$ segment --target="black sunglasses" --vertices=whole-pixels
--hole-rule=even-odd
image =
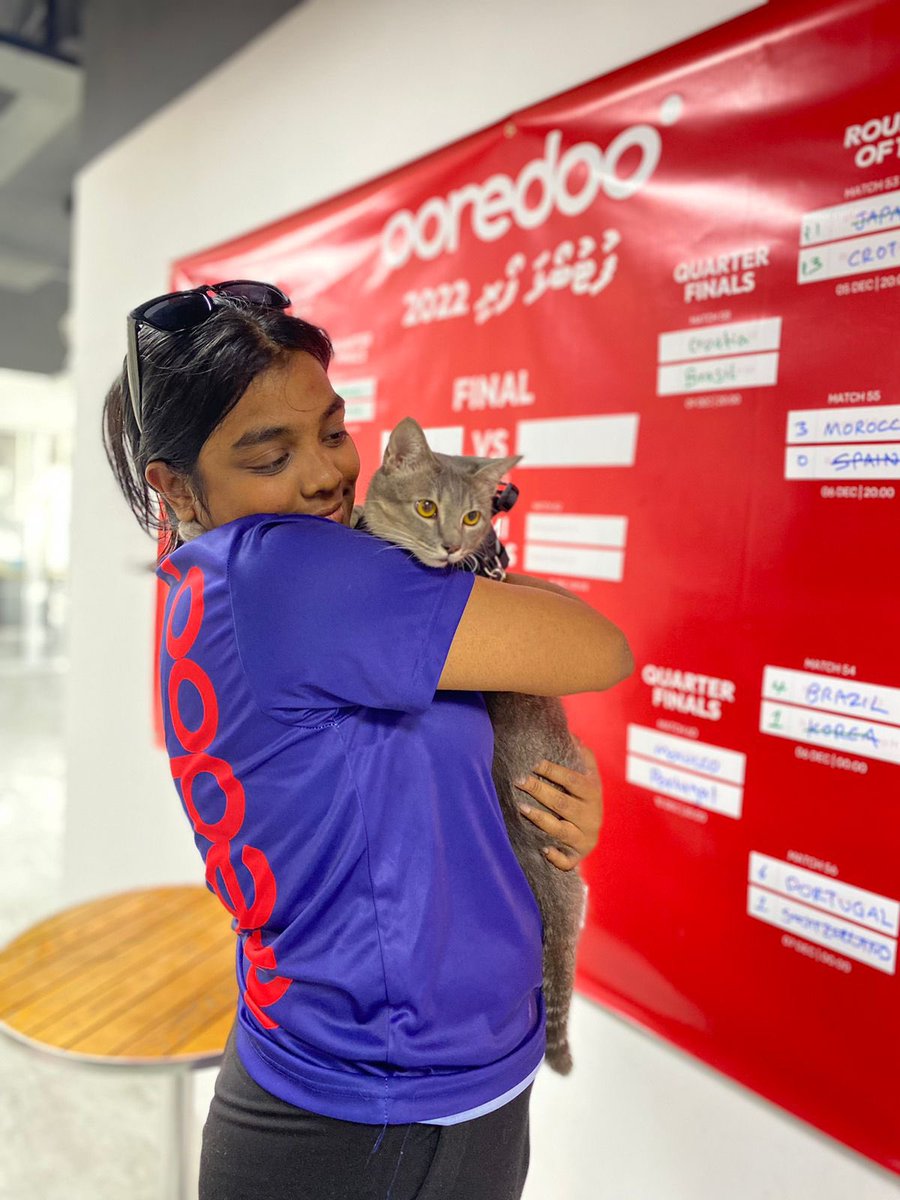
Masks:
[[[233,280],[220,283],[200,285],[196,288],[157,296],[133,309],[127,316],[127,379],[133,412],[139,431],[143,433],[140,360],[137,332],[139,325],[145,324],[164,332],[175,332],[193,328],[206,320],[215,309],[221,306],[210,292],[252,304],[279,309],[290,307],[291,301],[285,293],[272,284],[248,280]]]

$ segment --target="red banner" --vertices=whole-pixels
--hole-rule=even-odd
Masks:
[[[584,869],[591,896],[579,956],[579,988],[885,1165],[900,1172],[900,1115],[892,1090],[900,1072],[900,996],[898,990],[900,683],[891,547],[896,545],[900,472],[898,296],[900,277],[900,96],[896,90],[900,11],[893,2],[778,3],[531,109],[347,195],[175,264],[173,287],[239,277],[276,281],[294,298],[294,311],[326,327],[336,343],[333,377],[364,464],[358,496],[379,464],[385,434],[407,413],[418,417],[437,451],[525,457],[512,474],[522,496],[499,530],[519,569],[555,579],[592,602],[626,630],[638,663],[633,677],[609,693],[566,700],[574,729],[597,750],[607,794],[602,842]]]

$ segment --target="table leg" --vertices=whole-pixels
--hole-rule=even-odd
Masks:
[[[164,1173],[165,1187],[164,1200],[197,1200],[198,1184],[194,1159],[194,1134],[193,1073],[190,1068],[178,1068],[172,1074],[172,1092],[170,1104],[170,1132],[167,1149],[168,1155]]]

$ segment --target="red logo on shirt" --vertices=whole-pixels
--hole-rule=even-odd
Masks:
[[[264,1029],[278,1028],[278,1023],[261,1011],[281,998],[292,982],[288,977],[276,977],[267,982],[259,977],[258,970],[277,970],[275,951],[261,942],[261,928],[271,916],[277,896],[276,880],[264,852],[246,843],[241,850],[241,861],[253,880],[254,899],[251,906],[245,895],[231,859],[231,842],[241,830],[245,815],[245,793],[228,762],[207,752],[218,730],[219,706],[213,683],[202,667],[187,657],[201,628],[204,611],[204,576],[200,567],[192,566],[182,581],[181,573],[167,559],[160,566],[181,583],[170,604],[165,630],[165,647],[174,660],[168,683],[168,703],[174,734],[187,754],[170,758],[170,768],[196,832],[213,843],[205,859],[207,883],[237,920],[239,932],[249,933],[242,948],[250,964],[243,999]],[[193,802],[193,784],[199,775],[211,775],[222,792],[225,803],[223,815],[213,823],[205,822]],[[200,696],[204,713],[198,728],[192,729],[186,724],[179,709],[180,688],[188,682]],[[173,629],[174,615],[184,595],[189,598],[189,610],[183,631],[176,636]]]

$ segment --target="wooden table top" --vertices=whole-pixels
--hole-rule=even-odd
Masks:
[[[102,1063],[142,1064],[215,1062],[222,1053],[238,1006],[235,967],[236,938],[230,917],[217,898],[204,886],[169,886],[118,893],[77,905],[43,920],[0,949],[0,1032],[45,1051]]]

